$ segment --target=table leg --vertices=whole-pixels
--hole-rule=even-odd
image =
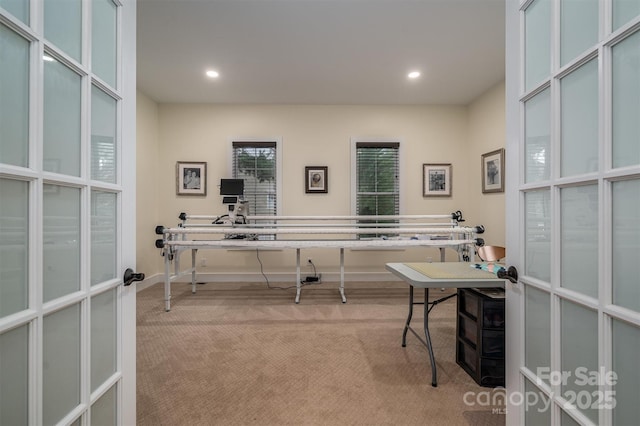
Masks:
[[[425,287],[424,292],[424,332],[425,336],[430,359],[431,366],[432,372],[432,386],[437,388],[437,369],[431,341],[430,334],[428,326],[429,307],[429,289]]]
[[[405,326],[403,331],[402,342],[402,347],[406,347],[406,339],[407,331],[409,330],[410,324],[412,318],[413,310],[413,297],[414,287],[410,285],[409,288],[409,311]]]
[[[168,312],[170,311],[171,289],[170,266],[169,254],[165,252],[165,264],[164,291],[165,311]]]
[[[300,300],[301,292],[301,287],[300,266],[300,248],[296,249],[296,290],[295,303],[298,304]]]
[[[344,248],[340,247],[340,284],[339,291],[341,296],[342,302],[342,303],[346,303],[346,297],[344,291]]]
[[[429,355],[432,374],[432,386],[437,388],[437,368],[428,326],[429,306],[429,288],[424,288],[424,303],[415,303],[418,304],[423,304],[424,312],[424,333],[425,339],[423,340],[421,336],[412,328],[409,326],[412,318],[414,301],[414,288],[411,284],[409,287],[409,312],[403,332],[402,341],[402,347],[406,347],[406,336],[408,331],[411,331],[422,344],[427,348]],[[451,297],[452,296],[448,296],[431,304],[436,304]]]
[[[192,294],[196,294],[196,261],[197,249],[192,249],[192,265],[191,278],[192,290]]]

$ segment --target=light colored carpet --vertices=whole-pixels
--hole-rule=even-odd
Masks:
[[[456,298],[435,306],[429,318],[438,371],[438,388],[431,387],[431,371],[426,349],[409,332],[406,349],[401,346],[402,332],[407,313],[408,287],[401,283],[371,283],[347,284],[347,304],[341,304],[334,282],[305,288],[299,305],[293,303],[294,291],[269,290],[264,283],[200,284],[195,296],[186,284],[172,284],[172,311],[164,312],[162,284],[138,292],[137,357],[137,425],[373,425],[504,425],[504,415],[492,413],[492,408],[476,403],[476,396],[497,391],[479,386],[455,363]],[[412,327],[422,331],[422,307],[415,306]]]

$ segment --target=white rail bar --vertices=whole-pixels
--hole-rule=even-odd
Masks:
[[[360,223],[356,225],[352,223],[331,223],[330,227],[352,227],[356,226],[360,228],[392,228],[415,227],[444,227],[442,228],[456,226],[450,223],[418,223],[411,222],[407,223]],[[302,226],[307,227],[326,227],[327,223],[306,223],[302,224],[298,223],[245,223],[241,224],[235,224],[231,227],[238,228],[256,228],[279,227],[285,228],[288,227],[298,227]],[[195,224],[194,223],[181,225],[182,228],[197,228],[216,227],[225,226],[222,224],[200,224],[202,223]]]
[[[395,231],[391,233],[422,234],[430,234],[432,233],[439,234],[475,233],[481,231],[476,227],[463,227],[439,228],[380,228],[380,232],[376,232],[377,228],[317,228],[313,229],[301,227],[302,228],[275,228],[261,229],[221,226],[219,227],[207,228],[164,228],[164,234],[258,234],[262,235],[283,234],[368,234]]]
[[[465,244],[475,244],[476,240],[472,239],[438,240],[411,240],[407,239],[403,240],[383,240],[379,239],[373,240],[273,240],[269,241],[234,239],[223,239],[221,240],[172,240],[164,242],[168,246],[190,249],[220,248],[231,249],[280,249],[325,248],[347,248],[351,249],[370,248],[390,248],[413,247],[453,247]]]
[[[243,216],[247,220],[331,220],[391,220],[414,219],[449,219],[454,220],[455,218],[453,214],[447,214],[443,215],[330,215],[300,216],[294,215],[284,216],[262,215],[255,215]],[[185,214],[183,217],[187,220],[214,220],[220,218],[220,215],[193,215]]]

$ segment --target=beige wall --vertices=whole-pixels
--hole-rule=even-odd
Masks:
[[[225,212],[217,186],[220,179],[230,177],[230,141],[234,138],[281,138],[283,159],[280,215],[350,214],[350,141],[352,137],[400,139],[401,143],[401,168],[402,214],[438,214],[461,210],[467,219],[466,225],[479,225],[481,219],[499,223],[500,229],[495,238],[503,238],[503,220],[485,212],[489,208],[482,203],[491,203],[499,197],[482,197],[478,186],[480,153],[504,146],[504,103],[497,92],[504,91],[501,84],[468,107],[447,106],[229,105],[155,104],[142,94],[139,103],[139,137],[138,262],[149,266],[148,273],[161,272],[159,264],[149,259],[149,253],[161,260],[159,253],[153,246],[155,225],[176,226],[180,212],[217,215]],[[435,250],[410,249],[402,251],[345,251],[346,273],[382,273],[386,262],[423,260],[428,256],[436,260],[439,256]],[[233,252],[210,250],[198,255],[208,264],[198,270],[203,272],[237,274],[259,274],[260,268],[255,251]],[[175,196],[175,161],[206,161],[208,169],[206,197]],[[423,163],[452,163],[452,198],[422,197],[422,167]],[[329,167],[328,194],[305,194],[303,182],[304,166]],[[265,272],[290,274],[295,263],[295,251],[260,252]],[[303,258],[312,257],[319,271],[324,274],[337,272],[339,265],[338,249],[304,251]],[[154,120],[158,128],[152,128]]]
[[[505,87],[502,83],[487,91],[470,105],[468,113],[469,119],[468,124],[469,140],[468,151],[470,170],[469,184],[470,190],[467,210],[477,222],[483,224],[487,230],[483,237],[487,244],[505,246],[505,206],[504,193],[491,193],[483,194],[481,178],[482,172],[481,155],[505,147]]]
[[[158,130],[158,105],[138,90],[137,95],[137,117],[136,121],[137,127],[137,208],[136,214],[137,228],[137,270],[152,275],[162,270],[162,259],[159,254],[161,250],[154,248],[154,242],[158,237],[153,232],[155,225],[159,223],[161,207],[159,200],[160,187],[157,182],[161,171],[158,165],[159,159]]]

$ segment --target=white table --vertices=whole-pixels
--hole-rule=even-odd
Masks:
[[[386,263],[386,269],[404,280],[410,286],[409,299],[409,311],[403,332],[402,341],[402,346],[406,348],[406,339],[407,331],[411,331],[428,350],[432,373],[432,386],[437,387],[437,370],[428,325],[428,319],[429,313],[434,306],[456,295],[452,294],[433,301],[429,303],[429,289],[456,288],[486,288],[499,287],[504,288],[504,279],[499,278],[493,273],[477,269],[471,267],[472,263],[464,262],[446,262],[444,263]],[[424,308],[424,339],[410,326],[414,304],[422,304]],[[424,289],[424,301],[414,303],[414,287]]]

